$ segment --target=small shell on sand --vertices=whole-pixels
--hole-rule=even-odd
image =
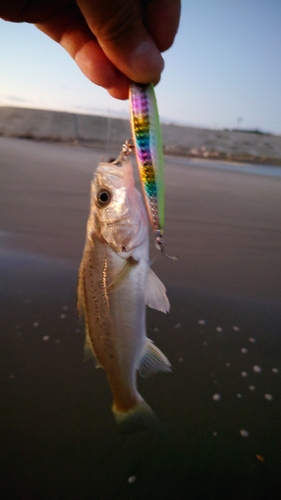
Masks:
[[[136,478],[136,476],[134,475],[130,476],[128,479],[128,483],[131,484],[134,482],[135,482]]]
[[[243,429],[241,430],[240,431],[240,435],[243,437],[248,437],[249,436],[249,432],[247,430]]]
[[[256,365],[253,366],[253,371],[256,373],[260,373],[262,372],[262,368],[260,366]]]
[[[221,399],[221,395],[217,393],[213,395],[212,398],[214,401],[219,401]]]

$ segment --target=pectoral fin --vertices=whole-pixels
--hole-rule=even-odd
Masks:
[[[144,378],[146,378],[160,371],[165,372],[171,372],[171,364],[167,358],[155,345],[150,339],[147,339],[144,352],[139,365],[138,371],[140,375]]]
[[[108,292],[111,293],[115,290],[126,277],[130,271],[132,267],[136,265],[137,262],[131,257],[129,257],[125,262],[124,266],[119,273],[114,276],[111,281],[107,284],[107,288],[106,286]]]
[[[149,269],[146,286],[145,293],[145,303],[150,307],[157,310],[161,311],[165,313],[169,311],[170,307],[169,301],[166,294],[166,289],[161,281],[153,271]]]

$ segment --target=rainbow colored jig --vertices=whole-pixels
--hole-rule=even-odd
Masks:
[[[165,255],[164,248],[165,243],[163,239],[164,213],[164,177],[162,136],[155,94],[153,84],[139,84],[132,82],[130,86],[129,98],[130,104],[131,125],[137,162],[146,205],[150,221],[152,225],[156,242],[156,247],[162,251]]]

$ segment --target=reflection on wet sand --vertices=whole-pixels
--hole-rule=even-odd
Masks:
[[[5,458],[1,481],[2,491],[11,498],[45,498],[142,499],[149,496],[156,499],[185,498],[278,498],[280,491],[280,369],[281,350],[280,265],[280,180],[275,178],[183,165],[174,168],[167,180],[169,251],[180,256],[171,273],[165,259],[157,258],[154,268],[167,283],[172,312],[167,316],[148,309],[148,334],[171,360],[173,374],[154,375],[149,382],[138,381],[140,391],[167,427],[168,433],[161,438],[148,431],[120,436],[110,413],[111,397],[103,372],[90,363],[83,363],[84,326],[77,319],[75,293],[79,260],[84,242],[84,228],[88,212],[89,182],[98,154],[78,149],[11,140],[4,150],[1,189],[2,210],[1,219],[1,334],[0,338],[2,454]],[[43,167],[37,164],[41,154]]]

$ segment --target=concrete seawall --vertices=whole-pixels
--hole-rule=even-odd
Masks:
[[[128,120],[61,112],[43,110],[8,107],[0,107],[0,136],[28,138],[35,140],[54,141],[84,144],[90,147],[105,147],[109,141],[109,146],[115,149],[119,147],[125,139],[129,138],[131,134]],[[181,126],[170,124],[163,124],[164,153],[177,155],[246,161],[253,161],[281,165],[281,136],[240,131],[218,130],[213,130]]]

